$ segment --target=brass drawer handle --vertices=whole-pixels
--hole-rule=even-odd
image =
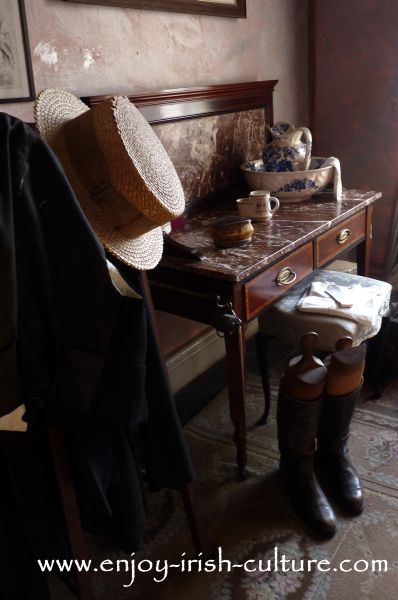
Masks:
[[[337,243],[341,245],[345,243],[352,234],[352,231],[349,229],[343,229],[338,235],[336,239]]]
[[[276,284],[279,286],[292,284],[296,279],[297,277],[297,273],[293,271],[290,267],[283,267],[276,277]]]

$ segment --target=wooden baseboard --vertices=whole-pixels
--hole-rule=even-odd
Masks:
[[[167,365],[169,372],[170,380],[176,403],[178,413],[182,422],[185,423],[191,418],[219,392],[226,384],[225,352],[224,339],[219,337],[213,329],[191,343],[167,360]],[[246,339],[249,340],[258,330],[257,319],[248,325],[246,329]]]
[[[210,330],[194,340],[186,346],[167,359],[167,366],[171,385],[173,393],[176,393],[200,375],[204,373],[225,356],[225,348],[224,339],[218,335],[215,330]],[[248,324],[246,331],[246,339],[250,338],[258,329],[257,320]]]

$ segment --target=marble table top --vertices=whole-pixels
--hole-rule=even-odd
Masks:
[[[266,266],[287,255],[306,242],[316,237],[361,210],[381,197],[381,193],[370,191],[344,190],[341,200],[317,198],[294,204],[282,204],[271,220],[260,222],[253,222],[254,232],[252,241],[247,245],[224,249],[216,248],[211,237],[210,229],[215,220],[222,216],[238,214],[234,201],[222,202],[213,207],[207,207],[183,219],[171,233],[172,238],[191,248],[199,250],[203,256],[202,260],[196,262],[182,258],[163,257],[160,265],[183,271],[239,282],[263,270]]]

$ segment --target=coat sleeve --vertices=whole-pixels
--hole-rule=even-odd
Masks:
[[[51,305],[59,355],[56,393],[59,401],[67,404],[66,408],[71,407],[86,410],[92,403],[102,367],[108,350],[119,308],[119,295],[115,290],[110,279],[104,250],[85,216],[56,155],[44,141],[35,135],[34,143],[28,145],[30,152],[27,158],[30,166],[30,179],[26,183],[28,187],[27,194],[32,193],[39,218],[43,243],[46,247],[51,293]]]
[[[17,334],[17,300],[15,248],[13,234],[13,217],[11,167],[10,163],[9,142],[10,131],[8,123],[7,116],[1,113],[0,118],[1,172],[0,183],[0,417],[9,414],[22,404],[21,395],[17,372],[16,344]]]

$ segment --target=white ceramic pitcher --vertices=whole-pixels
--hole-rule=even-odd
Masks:
[[[311,158],[312,142],[312,136],[310,130],[305,127],[296,128],[288,122],[278,122],[273,127],[266,125],[266,129],[272,134],[272,141],[264,147],[263,156],[263,162],[266,171],[274,171],[278,172],[289,171],[297,171],[308,170]]]

